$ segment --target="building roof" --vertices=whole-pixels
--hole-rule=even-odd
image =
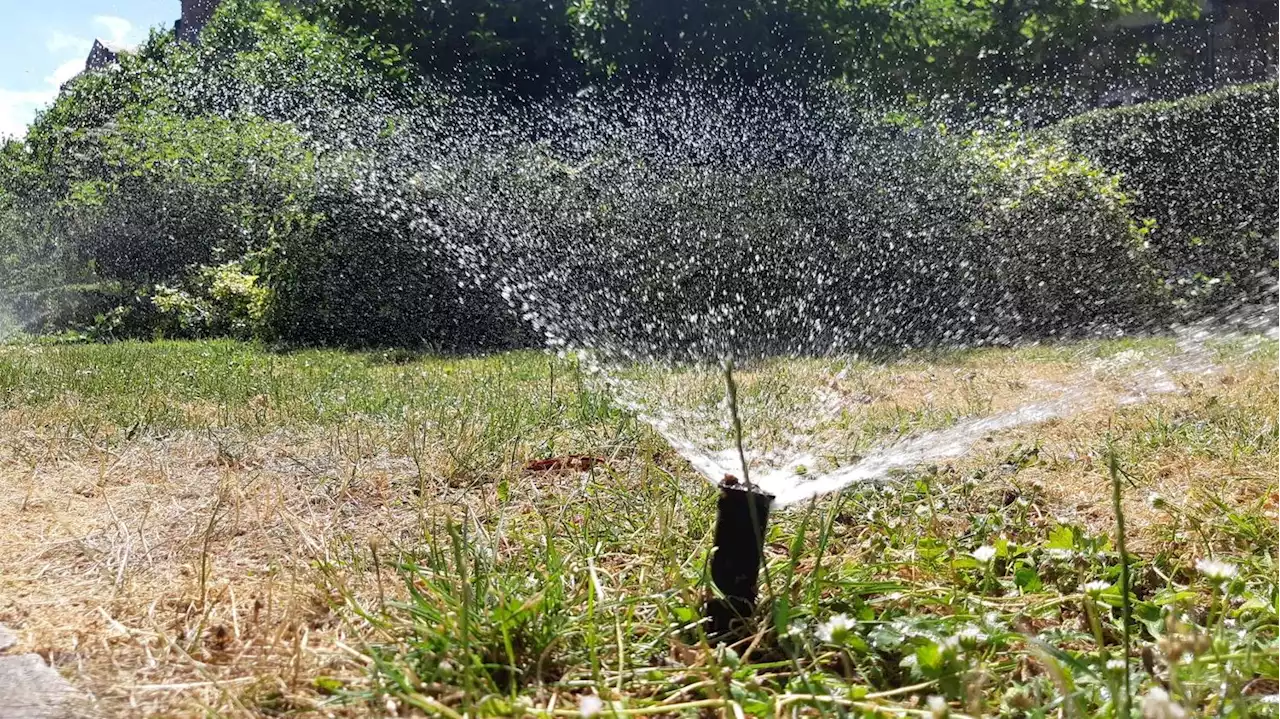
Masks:
[[[99,38],[95,38],[95,44],[101,45],[105,49],[117,55],[123,52],[133,52],[138,46],[129,44],[112,42]]]
[[[117,62],[120,53],[125,51],[124,48],[114,43],[110,43],[99,38],[95,38],[94,42],[85,60],[85,71],[88,71],[105,67]]]

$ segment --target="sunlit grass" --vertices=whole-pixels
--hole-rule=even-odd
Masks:
[[[1179,391],[1128,406],[1100,405],[1081,414],[992,436],[963,459],[921,468],[773,515],[758,633],[736,647],[712,647],[699,631],[715,491],[573,362],[533,351],[467,359],[318,351],[273,355],[249,344],[207,342],[0,347],[0,400],[10,442],[0,457],[0,594],[9,597],[0,618],[100,699],[108,713],[251,715],[305,714],[578,715],[600,700],[603,715],[940,715],[1001,716],[1116,716],[1124,652],[1109,462],[1119,469],[1130,552],[1133,714],[1164,699],[1203,716],[1273,716],[1277,669],[1276,343],[1219,347],[1220,374],[1179,376]],[[748,434],[783,441],[801,420],[836,453],[853,456],[880,442],[1008,407],[1126,350],[1165,357],[1174,345],[1158,338],[909,356],[886,361],[778,361],[745,369],[741,377]],[[716,425],[717,372],[631,373],[631,385]],[[587,472],[529,472],[529,460],[576,454],[605,460]],[[813,404],[815,389],[833,393],[834,405]]]

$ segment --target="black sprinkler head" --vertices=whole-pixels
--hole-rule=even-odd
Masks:
[[[741,635],[756,606],[758,577],[763,557],[762,549],[769,512],[774,497],[726,479],[721,485],[711,565],[711,580],[722,596],[709,596],[704,608],[704,615],[709,621],[707,632],[714,639],[735,639]]]

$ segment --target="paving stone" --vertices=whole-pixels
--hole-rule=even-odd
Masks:
[[[49,667],[38,654],[0,655],[0,719],[72,719],[78,715],[74,707],[77,694],[72,686],[55,670]]]

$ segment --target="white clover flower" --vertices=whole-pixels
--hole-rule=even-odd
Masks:
[[[1083,591],[1090,596],[1096,596],[1100,594],[1111,587],[1111,584],[1105,581],[1091,581],[1083,585]]]
[[[1152,687],[1144,697],[1142,703],[1142,713],[1143,719],[1186,719],[1190,716],[1187,711],[1171,699],[1165,690],[1159,687]]]
[[[986,634],[976,625],[970,624],[962,628],[955,637],[961,647],[970,650],[974,649],[981,645],[987,638]]]
[[[837,614],[817,627],[817,637],[824,642],[837,644],[842,643],[854,625],[854,621],[846,614]]]
[[[603,701],[597,696],[593,694],[584,694],[579,697],[579,712],[582,717],[587,718],[598,715],[604,708]]]
[[[941,696],[933,695],[927,699],[927,705],[932,719],[946,719],[950,714],[950,708],[945,699]]]
[[[1197,561],[1196,568],[1200,572],[1207,578],[1215,582],[1221,582],[1229,580],[1236,576],[1238,569],[1236,565],[1216,560],[1208,559],[1202,559]]]
[[[996,549],[989,545],[984,545],[970,553],[972,556],[980,562],[984,563],[988,562],[996,556]]]

